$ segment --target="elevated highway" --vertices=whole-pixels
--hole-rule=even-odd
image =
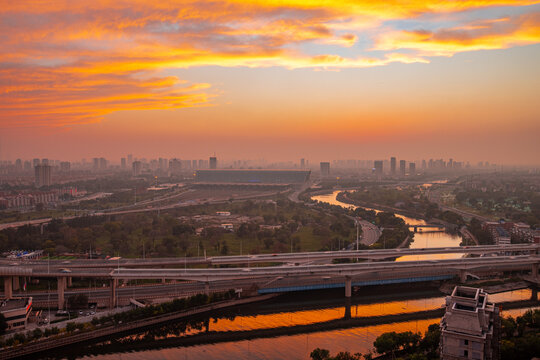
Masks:
[[[114,259],[96,259],[58,260],[26,260],[0,259],[0,267],[7,268],[23,267],[27,269],[34,269],[43,274],[43,269],[67,269],[71,272],[77,269],[97,269],[102,268],[111,269],[120,267],[124,268],[167,267],[187,267],[193,265],[246,265],[266,263],[287,263],[302,264],[339,259],[352,259],[377,260],[390,259],[408,255],[454,254],[456,253],[476,255],[516,254],[538,254],[540,250],[540,244],[514,244],[495,246],[491,245],[456,247],[425,248],[409,249],[403,248],[397,249],[309,252],[224,256],[206,257],[135,259],[118,258]],[[10,271],[0,269],[0,275],[3,275],[2,271]]]
[[[109,292],[111,308],[117,304],[118,293],[127,291],[118,289],[119,281],[134,279],[152,279],[184,281],[173,286],[177,296],[201,292],[219,291],[235,288],[262,293],[282,292],[345,287],[345,296],[350,297],[352,286],[360,286],[443,280],[458,276],[464,283],[469,275],[478,275],[509,271],[531,271],[531,277],[537,280],[540,260],[535,247],[533,253],[526,255],[496,256],[438,260],[410,261],[396,262],[392,261],[364,262],[337,264],[310,264],[275,266],[223,268],[134,268],[116,267],[112,269],[106,268],[73,268],[69,270],[60,268],[39,266],[29,267],[22,266],[0,267],[0,273],[4,278],[4,295],[8,298],[13,296],[12,286],[14,278],[24,277],[57,278],[57,299],[59,308],[63,308],[65,292],[68,278],[96,278],[107,279],[110,283],[110,288],[98,290]],[[133,294],[147,290],[132,289]]]

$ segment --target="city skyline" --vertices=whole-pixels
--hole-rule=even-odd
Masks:
[[[150,156],[182,154],[191,159],[215,151],[225,158],[238,158],[245,154],[274,161],[294,156],[317,158],[385,158],[396,155],[408,159],[421,159],[427,148],[434,158],[451,157],[510,164],[538,165],[540,122],[540,110],[536,104],[540,74],[536,60],[540,54],[540,3],[536,1],[485,0],[452,2],[428,1],[371,2],[358,0],[338,5],[325,1],[178,1],[164,5],[142,0],[135,2],[100,2],[89,6],[80,2],[39,3],[26,2],[9,4],[0,9],[0,27],[7,36],[1,38],[0,67],[0,128],[0,159],[30,158],[35,154],[57,159],[68,152],[71,159],[94,156],[119,158],[131,148]]]

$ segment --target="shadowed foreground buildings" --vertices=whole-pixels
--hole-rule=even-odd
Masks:
[[[446,360],[470,359],[485,360],[499,359],[499,343],[500,323],[499,308],[492,303],[488,302],[488,294],[481,289],[459,286],[455,286],[451,296],[446,297],[446,312],[441,321],[441,340],[440,345],[441,359]]]
[[[0,312],[4,317],[6,321],[8,331],[12,331],[16,330],[25,329],[28,321],[29,316],[32,311],[32,296],[27,298],[23,298],[7,299],[3,300],[0,304]]]

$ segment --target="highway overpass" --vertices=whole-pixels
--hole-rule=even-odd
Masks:
[[[223,268],[143,268],[130,268],[117,266],[113,268],[97,267],[64,268],[37,266],[16,266],[0,267],[0,274],[4,279],[4,295],[8,298],[12,297],[14,281],[18,282],[20,277],[56,278],[58,282],[57,291],[58,308],[63,308],[65,292],[69,279],[73,277],[90,279],[94,278],[107,279],[110,283],[109,293],[111,306],[115,306],[117,299],[117,289],[119,281],[134,279],[152,279],[185,281],[174,286],[178,296],[189,293],[205,292],[238,288],[245,290],[254,289],[260,293],[294,291],[328,288],[345,287],[345,296],[351,296],[351,286],[360,286],[438,280],[443,280],[458,276],[464,282],[468,275],[478,275],[509,271],[531,271],[532,278],[538,280],[538,270],[540,258],[536,252],[539,247],[528,247],[529,255],[493,256],[439,260],[407,261],[398,262],[390,261],[369,261],[340,264],[313,264],[309,263],[297,265]],[[288,254],[274,255],[266,255],[271,258],[284,257]],[[481,250],[476,246],[471,251],[489,252],[488,249]],[[444,248],[439,253],[458,250],[450,248]],[[385,250],[381,250],[379,256],[386,257]],[[515,251],[524,252],[523,247],[517,247]],[[394,250],[394,254],[405,255],[400,251]],[[320,255],[331,255],[336,252],[329,252]],[[312,257],[313,253],[301,255]],[[356,257],[357,253],[348,257]]]
[[[342,259],[352,259],[375,260],[390,259],[408,255],[464,254],[479,255],[524,253],[529,254],[538,254],[540,250],[540,244],[513,244],[511,245],[491,245],[456,247],[423,248],[409,249],[405,248],[395,249],[311,252],[243,255],[204,257],[190,257],[135,259],[120,258],[102,259],[50,260],[26,260],[0,259],[0,267],[24,267],[38,270],[66,268],[70,270],[85,268],[102,268],[111,269],[119,267],[133,268],[152,267],[184,267],[205,264],[209,266],[216,265],[245,265],[265,263],[309,263]]]

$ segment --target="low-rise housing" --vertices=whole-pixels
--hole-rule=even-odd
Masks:
[[[28,321],[29,316],[32,310],[32,296],[27,298],[14,298],[7,300],[3,300],[0,305],[0,313],[5,317],[7,325],[7,331],[12,331],[21,329],[25,329]]]

